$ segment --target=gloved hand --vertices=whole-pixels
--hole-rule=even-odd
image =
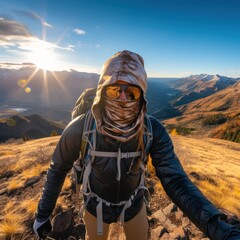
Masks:
[[[36,235],[41,239],[45,239],[47,236],[51,231],[52,227],[51,223],[49,219],[46,220],[42,222],[38,222],[40,221],[35,220],[33,225],[33,229]]]

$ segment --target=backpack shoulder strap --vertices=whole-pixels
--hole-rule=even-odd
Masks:
[[[96,134],[94,134],[94,128],[95,122],[90,110],[86,112],[86,114],[83,125],[82,137],[81,142],[80,148],[79,155],[78,159],[73,163],[72,174],[73,172],[73,189],[76,194],[79,195],[80,185],[82,184],[83,180],[83,175],[88,161],[85,158],[86,155],[89,147],[89,143],[91,146],[93,145],[92,140]]]
[[[145,151],[146,157],[149,153],[149,151],[152,144],[153,138],[153,133],[152,124],[150,118],[148,114],[145,114],[145,126],[146,128],[144,132],[144,139],[145,147]]]
[[[80,146],[81,159],[83,160],[85,157],[87,153],[90,144],[90,148],[92,149],[94,148],[95,150],[96,140],[96,133],[93,133],[96,131],[96,127],[94,118],[91,112],[91,110],[88,110],[86,114],[83,128],[82,135],[81,148]]]

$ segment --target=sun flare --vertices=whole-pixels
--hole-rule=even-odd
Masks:
[[[46,49],[41,49],[34,51],[32,54],[32,62],[39,68],[45,70],[56,70],[57,66],[57,58],[53,51]]]
[[[44,41],[43,41],[36,43],[33,49],[29,55],[29,61],[35,64],[37,67],[38,68],[45,70],[51,70],[51,71],[59,69],[58,58],[54,51],[54,47],[50,45],[46,42]]]

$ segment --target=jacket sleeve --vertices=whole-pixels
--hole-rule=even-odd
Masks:
[[[151,117],[153,132],[153,141],[150,150],[153,166],[155,167],[157,176],[160,180],[164,189],[173,202],[182,210],[195,225],[211,239],[217,240],[240,239],[240,231],[225,222],[226,216],[219,211],[200,191],[192,182],[184,171],[178,158],[174,152],[172,141],[165,129],[159,121]]]
[[[47,178],[43,190],[36,214],[36,219],[41,222],[50,217],[51,214],[55,206],[58,196],[60,192],[65,179],[66,175],[71,168],[74,162],[79,156],[80,149],[81,143],[82,133],[84,118],[82,114],[81,116],[75,119],[71,122],[69,124],[65,129],[55,149],[50,166],[47,172]]]

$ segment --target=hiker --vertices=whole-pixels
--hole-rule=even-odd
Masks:
[[[172,142],[166,130],[158,120],[146,114],[147,106],[146,94],[147,88],[147,78],[142,57],[135,53],[125,50],[115,54],[109,59],[104,64],[91,110],[75,118],[65,129],[55,149],[50,167],[47,173],[47,178],[38,207],[33,228],[36,234],[41,238],[51,231],[50,216],[54,208],[66,175],[73,166],[75,160],[79,158],[79,151],[82,145],[82,141],[86,141],[87,149],[83,161],[86,161],[82,182],[82,190],[84,198],[84,220],[86,228],[86,239],[94,240],[101,239],[107,239],[109,226],[112,222],[122,222],[127,240],[148,240],[148,227],[145,196],[145,169],[148,152],[152,159],[152,163],[156,170],[156,175],[160,180],[166,192],[171,199],[188,217],[193,223],[211,239],[218,240],[240,240],[240,230],[225,222],[226,216],[204,197],[198,188],[193,184],[184,171],[174,151]]]

